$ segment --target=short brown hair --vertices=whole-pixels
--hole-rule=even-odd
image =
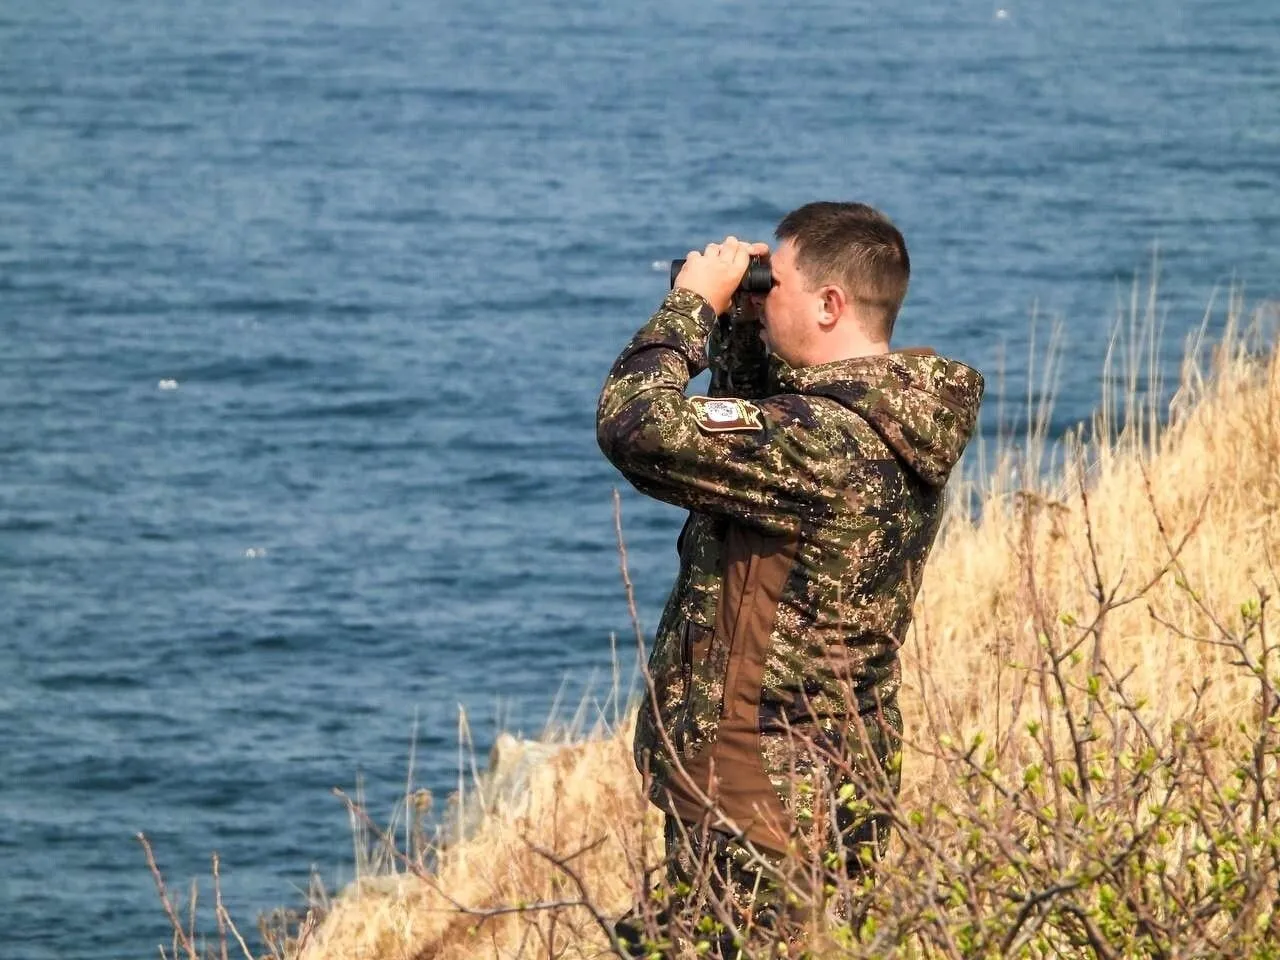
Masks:
[[[886,215],[866,204],[822,201],[807,204],[785,215],[774,232],[779,241],[793,240],[797,251],[797,266],[809,281],[819,285],[829,283],[838,284],[857,302],[875,311],[880,317],[886,339],[892,334],[894,323],[908,289],[910,264],[904,237]]]

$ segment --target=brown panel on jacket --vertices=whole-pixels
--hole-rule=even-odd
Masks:
[[[673,813],[691,823],[701,822],[706,806],[704,795],[717,805],[710,825],[741,829],[753,843],[770,850],[785,851],[792,825],[775,789],[765,773],[760,752],[759,717],[762,682],[778,605],[794,562],[798,541],[797,537],[771,537],[740,524],[730,524],[726,536],[723,586],[717,613],[714,643],[729,651],[721,716],[714,743],[683,764],[689,780],[676,776],[669,786]]]

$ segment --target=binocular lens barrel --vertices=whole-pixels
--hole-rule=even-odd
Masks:
[[[740,292],[755,294],[768,294],[773,284],[771,268],[767,258],[753,256],[738,288]],[[686,260],[682,259],[671,260],[669,283],[673,289],[677,277]]]

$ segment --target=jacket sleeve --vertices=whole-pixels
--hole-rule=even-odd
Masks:
[[[824,513],[842,497],[841,484],[848,472],[849,438],[829,419],[836,405],[796,395],[780,395],[757,401],[733,400],[744,415],[741,423],[727,426],[707,416],[707,402],[683,396],[689,380],[707,366],[705,343],[714,318],[701,297],[676,289],[626,347],[612,368],[601,395],[597,415],[597,439],[606,457],[643,493],[690,510],[727,516],[772,534],[793,533],[806,518]]]

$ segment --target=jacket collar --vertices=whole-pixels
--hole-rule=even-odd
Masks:
[[[902,365],[905,357],[936,357],[936,351],[929,347],[908,347],[884,354],[867,355],[799,368],[792,367],[775,357],[775,376],[780,392],[808,393],[817,388],[833,383],[858,380],[881,373],[888,369]]]

